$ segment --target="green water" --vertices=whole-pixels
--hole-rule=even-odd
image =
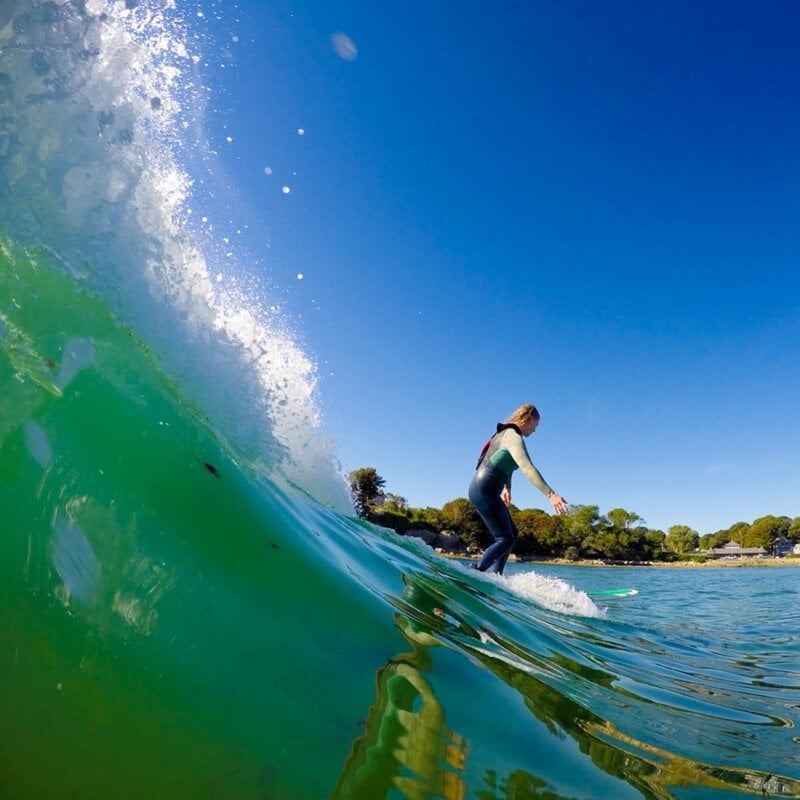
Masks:
[[[334,675],[336,638],[315,611],[317,604],[333,605],[355,618],[350,584],[313,556],[309,532],[295,536],[296,519],[256,476],[242,474],[231,454],[224,452],[190,403],[160,375],[147,351],[94,300],[67,277],[49,269],[40,254],[3,254],[0,289],[3,329],[0,501],[5,511],[2,569],[2,674],[0,705],[7,713],[2,744],[3,784],[11,797],[55,797],[56,787],[79,786],[81,796],[148,796],[170,775],[168,797],[196,796],[201,787],[214,787],[214,796],[253,796],[258,786],[291,774],[297,797],[323,791],[312,771],[285,768],[286,750],[310,746],[324,731],[309,731],[306,721],[344,687],[319,675]],[[77,340],[93,352],[91,363],[81,364],[66,387],[58,388],[58,376]],[[286,655],[300,644],[321,671],[308,683],[297,670],[301,663]],[[40,462],[31,454],[31,430],[38,431]],[[301,563],[304,581],[295,572]]]
[[[793,570],[776,570],[768,593],[757,575],[738,570],[703,578],[705,588],[729,581],[751,599],[760,592],[762,617],[747,622],[737,609],[740,594],[719,589],[693,599],[676,584],[699,579],[683,574],[660,586],[661,574],[569,570],[552,580],[519,569],[506,580],[493,581],[437,557],[420,543],[381,532],[315,503],[267,471],[253,469],[215,430],[179,385],[164,376],[151,352],[92,294],[35,250],[16,250],[7,242],[0,253],[0,503],[3,509],[0,610],[0,795],[4,798],[459,798],[663,798],[800,797],[796,730],[800,692]],[[594,592],[625,585],[639,590],[638,596],[592,600],[574,586]]]

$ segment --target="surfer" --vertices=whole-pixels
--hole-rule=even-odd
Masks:
[[[486,550],[477,566],[478,570],[502,573],[518,534],[508,508],[511,502],[511,475],[518,468],[546,496],[557,514],[565,513],[567,506],[566,500],[549,487],[530,459],[523,438],[531,435],[536,429],[540,420],[539,412],[533,404],[524,404],[514,411],[506,421],[498,424],[496,432],[484,445],[469,490],[469,499],[478,512],[495,540]]]

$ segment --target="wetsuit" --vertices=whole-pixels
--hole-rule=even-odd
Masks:
[[[469,488],[469,499],[478,512],[495,540],[486,550],[476,569],[502,573],[518,534],[508,509],[501,496],[504,486],[511,490],[511,475],[518,467],[534,485],[547,496],[553,492],[531,461],[518,427],[512,424],[498,424],[496,433],[484,448]]]

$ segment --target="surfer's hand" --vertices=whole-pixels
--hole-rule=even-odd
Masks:
[[[564,498],[554,492],[552,492],[547,496],[554,510],[558,514],[562,514],[567,511],[568,505]]]
[[[504,503],[507,507],[511,504],[511,493],[509,487],[504,487],[501,493],[501,498]]]

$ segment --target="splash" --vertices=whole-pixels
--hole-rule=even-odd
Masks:
[[[282,477],[325,502],[349,511],[349,501],[329,442],[320,435],[316,364],[302,349],[280,313],[261,299],[262,287],[237,285],[235,259],[226,258],[224,282],[214,254],[219,248],[195,223],[192,173],[210,151],[194,138],[201,132],[207,94],[199,70],[203,43],[173,3],[95,0],[56,3],[17,0],[0,9],[0,230],[16,246],[41,248],[62,268],[101,296],[118,319],[136,330],[168,373],[175,377],[205,412],[218,432],[253,469]]]
[[[579,590],[560,578],[540,575],[532,571],[512,574],[502,579],[513,593],[525,599],[530,600],[546,608],[563,613],[588,617],[605,617],[604,611],[595,604],[587,594]]]

